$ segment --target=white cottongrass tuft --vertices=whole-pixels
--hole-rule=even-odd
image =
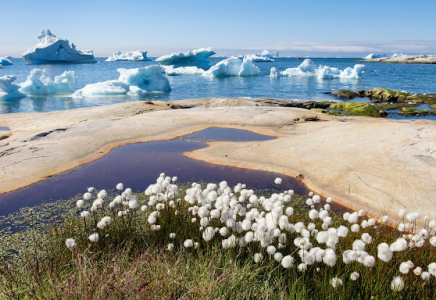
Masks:
[[[343,285],[342,279],[338,278],[339,277],[335,277],[331,279],[330,283],[332,286],[332,287],[336,289],[337,288]]]
[[[66,239],[65,243],[66,247],[70,250],[72,250],[76,247],[76,243],[75,239],[69,238],[70,239]]]
[[[189,239],[185,240],[183,244],[185,248],[189,248],[193,247],[193,243],[192,239]]]
[[[283,257],[282,253],[278,252],[277,251],[274,255],[274,260],[278,262],[281,262],[283,258]]]
[[[84,201],[83,200],[79,200],[76,202],[76,206],[79,208],[83,207],[84,203]]]
[[[254,262],[257,263],[261,262],[263,259],[263,255],[260,253],[255,253],[254,256]]]
[[[95,233],[91,234],[88,238],[90,241],[95,243],[99,241],[99,235],[98,233]]]
[[[90,192],[88,192],[83,195],[84,200],[90,200],[92,196]]]
[[[170,243],[167,245],[167,250],[169,251],[173,251],[174,249],[174,244]]]
[[[281,261],[282,267],[286,269],[291,268],[293,265],[294,260],[292,256],[288,255],[284,257],[283,257]]]
[[[404,282],[402,278],[399,276],[398,276],[394,278],[391,283],[391,289],[396,292],[403,290],[404,286]]]
[[[360,275],[358,272],[353,272],[352,274],[351,272],[350,279],[353,281],[357,281],[355,280],[359,279]]]
[[[116,185],[116,189],[120,191],[124,189],[122,188],[124,188],[122,183],[119,183]]]
[[[276,185],[280,185],[282,183],[282,179],[278,177],[274,180],[274,182]]]
[[[388,262],[392,259],[393,255],[393,253],[391,249],[387,243],[382,243],[377,246],[378,250],[378,258],[383,261]]]
[[[169,236],[171,239],[175,239],[176,237],[176,233],[170,233]]]

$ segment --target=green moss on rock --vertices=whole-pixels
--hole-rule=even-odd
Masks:
[[[375,107],[375,106],[368,103],[362,102],[341,102],[330,105],[330,109],[338,111],[342,111],[344,115],[363,116],[379,117],[383,117],[384,113],[379,112]]]
[[[432,112],[429,110],[421,110],[414,108],[409,108],[403,107],[399,112],[398,110],[398,114],[405,116],[421,116],[434,115],[434,112]]]

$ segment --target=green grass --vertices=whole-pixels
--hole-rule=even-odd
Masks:
[[[229,236],[222,237],[218,232],[210,242],[203,241],[199,218],[193,223],[189,203],[183,200],[186,194],[186,186],[179,188],[179,202],[175,200],[175,207],[170,207],[167,201],[156,222],[162,227],[159,231],[152,231],[147,219],[153,208],[149,208],[144,212],[139,209],[131,210],[121,217],[116,213],[123,208],[109,209],[107,200],[102,208],[94,212],[86,221],[78,216],[79,210],[72,205],[76,200],[71,200],[43,206],[30,210],[26,209],[7,220],[8,227],[13,228],[19,223],[21,227],[14,233],[6,227],[2,234],[0,272],[0,292],[4,299],[435,299],[435,278],[425,282],[411,271],[406,276],[399,273],[398,266],[401,262],[409,260],[426,270],[427,265],[436,260],[435,249],[428,242],[421,248],[411,248],[402,252],[396,252],[392,261],[386,263],[377,259],[377,245],[382,242],[392,243],[401,233],[385,225],[363,229],[358,233],[350,232],[346,238],[340,238],[336,251],[337,261],[333,268],[319,262],[308,266],[307,272],[300,272],[296,269],[301,260],[293,240],[301,235],[296,232],[282,231],[288,238],[283,248],[278,250],[284,255],[292,255],[295,261],[293,268],[285,269],[267,254],[257,241],[242,247],[223,249],[221,241]],[[376,258],[376,263],[371,269],[357,262],[346,264],[342,261],[342,252],[351,248],[354,241],[360,238],[363,232],[369,233],[375,241],[364,249]],[[307,225],[312,221],[320,231],[322,220],[311,221],[308,216],[309,209],[305,202],[306,198],[294,195],[291,202],[284,205],[294,207],[294,214],[288,218],[291,223],[303,222]],[[391,279],[400,274],[405,282],[405,289],[400,292],[393,292],[390,287]],[[349,226],[338,213],[330,212],[332,219],[331,227],[337,227],[342,224]],[[97,222],[104,216],[111,216],[111,224],[103,229],[96,228]],[[200,244],[198,248],[183,248],[183,242],[189,238]],[[64,245],[67,238],[75,238],[77,246],[72,252]],[[343,285],[335,289],[330,285],[330,280],[337,276],[343,280]],[[87,237],[94,232],[99,232],[100,241],[92,244]],[[254,253],[263,253],[264,259],[260,264],[253,263]],[[219,220],[213,218],[208,225],[220,229],[223,225]],[[148,202],[150,197],[142,194],[137,196],[140,204]],[[352,282],[349,275],[355,271],[360,273],[360,279]],[[167,244],[174,243],[174,251],[167,251]],[[320,244],[312,237],[313,246],[326,247]],[[234,231],[235,237],[241,237],[246,233]],[[169,233],[177,233],[174,240],[169,238]],[[258,191],[268,197],[270,191]],[[243,218],[238,215],[237,222]],[[59,215],[63,221],[59,223]],[[275,238],[273,244],[278,245]]]

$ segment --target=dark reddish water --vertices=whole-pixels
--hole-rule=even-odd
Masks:
[[[284,190],[293,189],[295,193],[303,195],[309,192],[306,186],[296,179],[276,173],[243,169],[216,165],[194,160],[184,157],[182,153],[205,147],[205,141],[261,141],[273,139],[273,137],[261,135],[248,131],[232,129],[216,128],[210,128],[205,130],[185,136],[181,139],[155,142],[141,143],[118,147],[102,158],[32,185],[12,192],[0,195],[0,215],[6,215],[12,212],[18,211],[21,207],[32,206],[61,199],[68,199],[78,194],[83,194],[91,185],[97,189],[114,189],[117,183],[122,182],[125,188],[130,187],[134,192],[144,191],[150,183],[154,183],[161,172],[165,172],[166,176],[178,176],[178,183],[195,182],[200,181],[218,183],[224,179],[231,185],[244,182],[250,189],[270,189],[275,188],[274,179],[280,176],[283,180],[280,189]]]

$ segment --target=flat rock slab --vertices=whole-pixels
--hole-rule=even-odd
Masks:
[[[1,125],[10,128],[0,142],[0,193],[10,191],[30,184],[101,157],[117,146],[131,143],[171,139],[209,127],[227,127],[250,130],[260,133],[278,136],[276,140],[257,142],[223,142],[211,143],[209,147],[185,154],[190,157],[218,164],[271,171],[299,177],[316,192],[334,199],[350,207],[357,209],[364,208],[376,216],[387,213],[394,218],[400,208],[416,211],[433,219],[436,215],[436,122],[421,120],[392,120],[361,117],[339,117],[329,116],[305,109],[270,106],[270,100],[266,106],[261,105],[265,99],[246,100],[226,98],[222,99],[202,99],[149,104],[145,102],[133,102],[97,107],[46,113],[26,113],[2,115]]]

